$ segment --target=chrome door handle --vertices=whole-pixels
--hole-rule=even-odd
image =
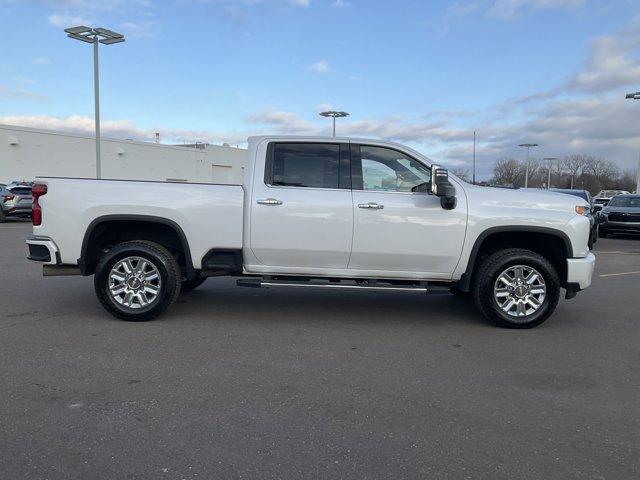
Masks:
[[[263,199],[257,200],[257,203],[263,205],[274,205],[272,206],[278,205],[282,205],[282,201],[272,198],[266,198],[268,199]]]
[[[385,207],[384,206],[374,202],[368,202],[370,203],[362,204],[358,204],[358,207],[364,209],[382,209]]]

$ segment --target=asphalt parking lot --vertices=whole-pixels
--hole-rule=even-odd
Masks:
[[[268,478],[599,479],[634,479],[640,477],[640,239],[600,239],[595,248],[598,260],[593,286],[570,301],[562,300],[555,315],[539,328],[525,331],[503,330],[485,324],[471,303],[448,295],[430,296],[396,293],[264,290],[235,287],[233,279],[210,279],[198,290],[184,295],[162,319],[147,323],[126,323],[110,317],[96,301],[91,279],[78,277],[42,278],[40,268],[24,259],[24,238],[31,224],[13,221],[0,226],[0,479],[264,479]]]

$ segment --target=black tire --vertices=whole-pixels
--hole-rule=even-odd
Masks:
[[[120,319],[128,321],[147,321],[156,318],[175,302],[180,292],[181,282],[180,268],[176,260],[166,248],[153,242],[145,241],[130,241],[119,244],[114,247],[99,260],[94,277],[94,287],[99,300],[103,307],[110,313]],[[118,303],[113,297],[109,288],[109,277],[111,270],[119,261],[132,256],[139,257],[149,262],[156,268],[160,278],[158,292],[154,300],[147,305],[135,309]]]
[[[204,283],[207,279],[207,277],[197,277],[191,280],[183,280],[181,283],[181,292],[189,292],[197,288]]]
[[[4,223],[6,220],[6,216],[4,212],[0,207],[0,223]]]
[[[598,236],[601,238],[607,238],[608,234],[608,231],[604,228],[600,227],[599,229]]]
[[[486,319],[493,324],[499,327],[521,329],[534,327],[544,322],[554,311],[558,303],[560,292],[560,281],[557,271],[549,261],[537,253],[523,249],[505,249],[497,252],[484,259],[480,265],[476,274],[473,287],[474,299],[477,306]],[[494,289],[498,276],[510,267],[517,265],[534,268],[542,276],[546,289],[544,300],[537,310],[527,315],[518,317],[509,315],[500,308],[494,295]]]

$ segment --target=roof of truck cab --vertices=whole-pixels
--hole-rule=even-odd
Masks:
[[[310,136],[304,135],[262,135],[258,136],[252,136],[248,138],[248,142],[254,142],[258,143],[265,140],[280,141],[299,141],[310,142],[335,143],[345,143],[349,142],[361,144],[373,144],[389,146],[402,150],[408,151],[427,159],[431,162],[435,163],[429,156],[406,145],[386,140],[380,139],[352,137]]]

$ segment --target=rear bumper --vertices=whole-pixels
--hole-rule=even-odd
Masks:
[[[59,264],[59,251],[55,243],[50,239],[42,237],[28,237],[26,241],[28,252],[27,258],[32,261],[46,265],[55,265]]]
[[[3,209],[4,213],[9,216],[14,215],[31,215],[32,211],[31,207],[27,208],[19,207],[11,207],[5,206]]]
[[[592,278],[595,266],[595,257],[591,252],[583,258],[573,258],[567,259],[567,284],[573,284],[577,286],[579,290],[587,289],[591,284]]]

